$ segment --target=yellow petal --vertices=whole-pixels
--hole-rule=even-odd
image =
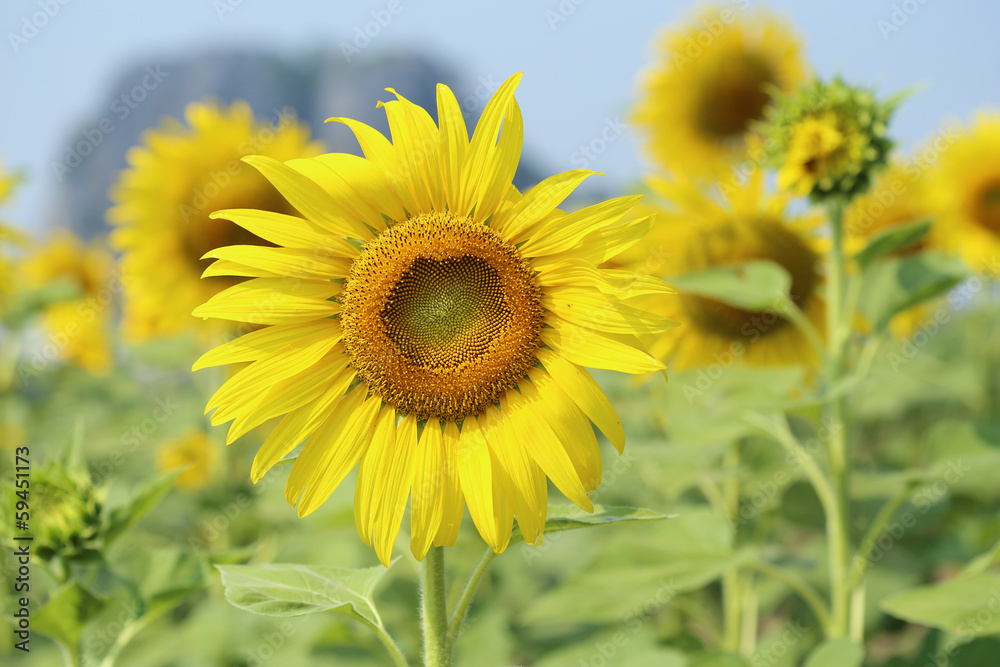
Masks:
[[[345,153],[330,153],[311,158],[326,167],[346,183],[355,200],[358,206],[364,205],[363,215],[360,219],[377,231],[383,231],[386,227],[383,215],[397,221],[406,219],[402,203],[399,199],[386,173],[375,163],[365,158]],[[372,213],[376,214],[369,220]]]
[[[490,450],[475,417],[469,417],[464,420],[458,444],[457,464],[462,490],[469,507],[470,514],[480,534],[489,546],[499,553],[501,549],[502,540],[499,534],[496,518],[494,476]]]
[[[542,404],[546,406],[552,418],[550,423],[556,436],[563,443],[586,492],[594,491],[600,486],[603,471],[601,455],[597,441],[589,421],[570,398],[564,393],[553,379],[542,369],[531,368],[528,375],[531,382],[537,390]]]
[[[404,181],[409,184],[420,210],[442,210],[446,205],[439,166],[439,136],[438,128],[425,110],[409,101],[390,87],[388,91],[396,95],[397,100],[384,103],[394,146]]]
[[[479,199],[482,192],[482,179],[493,162],[493,156],[505,114],[508,109],[508,102],[512,97],[522,77],[522,73],[516,73],[507,79],[493,95],[487,104],[474,131],[464,165],[461,179],[462,193],[453,210],[460,215],[468,214]]]
[[[327,281],[316,281],[282,278],[254,278],[225,289],[194,310],[193,315],[205,318],[212,317],[256,324],[286,324],[301,323],[324,318],[339,312],[339,304],[326,300],[341,291],[341,286]]]
[[[250,209],[229,209],[213,212],[208,216],[213,219],[221,218],[231,221],[262,239],[283,247],[306,249],[326,246],[331,238],[337,238],[318,226],[302,218],[273,212]]]
[[[303,249],[242,245],[221,247],[208,252],[201,259],[216,258],[222,261],[231,261],[247,266],[256,267],[280,276],[319,280],[344,279],[348,274],[357,250],[340,239],[335,239],[340,243],[332,243],[326,247],[307,250]]]
[[[558,220],[553,221],[544,226],[528,239],[520,248],[522,255],[529,257],[537,257],[554,254],[571,249],[589,235],[602,229],[613,225],[641,200],[641,196],[630,196],[605,201],[587,207]]]
[[[362,457],[355,489],[355,519],[359,535],[366,544],[371,545],[374,516],[378,506],[379,499],[376,494],[381,476],[385,471],[395,442],[396,428],[396,411],[389,405],[384,405],[376,418],[374,432],[370,445]]]
[[[281,278],[280,274],[257,267],[250,266],[227,260],[220,260],[214,262],[205,269],[201,274],[201,278],[205,278],[221,276],[253,277],[262,278]]]
[[[333,348],[325,358],[313,366],[293,376],[275,383],[263,392],[254,409],[245,412],[233,422],[227,435],[226,443],[230,444],[245,433],[269,420],[287,413],[317,399],[333,385],[338,385],[341,393],[345,392],[356,374],[353,369],[347,369],[350,359],[342,349]]]
[[[586,415],[598,427],[621,454],[624,448],[625,436],[621,422],[613,407],[601,388],[588,372],[561,357],[551,350],[541,348],[536,355],[549,374]]]
[[[593,265],[575,258],[571,258],[554,265],[545,267],[546,270],[539,275],[539,281],[543,289],[561,286],[587,287],[596,289],[604,294],[616,296],[620,299],[625,299],[652,294],[661,295],[670,295],[678,293],[676,287],[652,275],[643,275],[630,270],[621,270],[599,269]]]
[[[654,215],[623,222],[600,229],[586,236],[574,247],[564,252],[537,258],[532,260],[532,266],[538,271],[543,272],[567,259],[573,258],[596,265],[602,264],[628,249],[645,238],[652,227]]]
[[[350,213],[339,208],[334,200],[317,184],[285,164],[267,156],[256,155],[243,157],[243,161],[255,167],[285,198],[298,211],[311,221],[334,234],[366,240],[373,238],[373,234],[361,221],[350,217]]]
[[[610,333],[631,334],[645,334],[660,333],[678,325],[678,323],[664,316],[636,309],[621,303],[617,297],[591,290],[587,291],[578,287],[563,286],[546,288],[541,301],[543,306],[565,320],[581,326]]]
[[[550,407],[541,403],[541,398],[534,386],[529,382],[522,382],[519,386],[521,393],[514,391],[507,392],[507,398],[511,416],[514,420],[514,432],[520,437],[525,448],[538,466],[552,481],[555,486],[570,500],[587,511],[593,511],[593,506],[576,471],[575,467],[568,454],[565,445],[557,436],[550,425]]]
[[[329,416],[344,396],[335,382],[316,400],[288,413],[271,432],[255,456],[251,471],[251,481],[256,484],[267,471],[313,433]],[[288,500],[293,505],[298,493]]]
[[[551,176],[537,184],[519,200],[502,226],[503,235],[510,242],[516,244],[521,242],[536,229],[583,180],[596,173],[589,170],[580,169],[564,172]]]
[[[542,341],[563,358],[582,366],[594,368],[601,368],[634,374],[655,372],[664,369],[663,365],[645,352],[595,332],[565,321],[550,313],[546,318],[546,322],[552,328],[543,328],[541,334]]]
[[[457,425],[452,421],[446,421],[444,425],[444,458],[443,481],[445,486],[444,493],[444,505],[440,527],[434,539],[434,546],[453,546],[457,538],[465,508],[465,501],[458,473],[458,454],[460,435]]]
[[[321,187],[334,203],[338,210],[343,211],[346,216],[379,230],[386,228],[380,212],[385,208],[391,208],[395,196],[390,190],[384,173],[368,160],[355,155],[331,153],[313,158],[306,158],[289,160],[285,164]]]
[[[375,551],[381,562],[388,567],[391,560],[393,546],[398,534],[412,484],[413,464],[413,457],[417,444],[417,427],[415,414],[409,413],[397,427],[393,446],[383,471],[378,477],[375,493],[378,500],[372,525]]]
[[[296,341],[281,351],[254,362],[242,369],[222,385],[208,401],[206,412],[216,407],[226,407],[233,405],[238,409],[249,400],[261,396],[261,389],[305,370],[320,361],[337,343],[321,333],[310,337]],[[217,421],[213,415],[213,423],[221,423],[231,417]]]
[[[547,509],[547,482],[544,475],[528,454],[520,438],[516,436],[514,418],[493,406],[489,406],[484,414],[491,428],[486,430],[488,443],[498,463],[512,483],[512,495],[515,515],[526,543],[535,545],[542,539]],[[501,398],[503,408],[506,401]]]
[[[298,497],[297,515],[303,517],[318,509],[360,459],[369,443],[374,422],[380,402],[375,396],[365,399],[366,387],[358,386],[341,401],[330,415],[304,445],[299,456],[296,460],[286,486],[286,496],[292,503]]]
[[[462,169],[469,143],[469,139],[461,108],[451,90],[443,84],[437,84],[437,102],[440,139],[441,143],[441,156],[442,184],[447,201],[458,201],[461,195],[460,189]]]
[[[339,341],[342,335],[339,323],[334,320],[320,320],[302,324],[280,325],[272,326],[250,332],[216,347],[203,355],[192,365],[192,370],[198,370],[207,367],[258,360],[274,352],[278,352],[299,341],[318,335],[326,335],[335,341]]]
[[[429,418],[425,424],[419,439],[414,457],[414,470],[411,494],[411,553],[419,562],[423,559],[440,527],[445,505],[446,474],[445,465],[444,439],[440,423],[436,418]]]
[[[378,131],[365,124],[350,118],[328,118],[327,122],[333,121],[343,123],[351,129],[358,141],[366,158],[371,161],[385,173],[397,197],[405,209],[412,212],[417,210],[417,206],[413,196],[400,173],[401,169],[396,152],[391,142]]]
[[[475,207],[475,220],[484,221],[494,215],[510,189],[520,158],[523,142],[523,122],[520,109],[515,99],[511,96],[504,113],[500,135],[494,150],[487,157],[488,161],[482,172],[482,181]]]

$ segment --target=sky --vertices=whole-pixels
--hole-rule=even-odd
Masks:
[[[114,96],[113,83],[131,65],[228,47],[257,47],[290,57],[324,48],[358,62],[401,50],[418,51],[456,69],[471,81],[500,82],[516,70],[526,73],[517,94],[524,118],[525,150],[546,174],[580,167],[580,149],[602,135],[615,137],[586,166],[605,173],[605,188],[625,187],[651,168],[641,154],[637,133],[626,125],[628,108],[637,98],[640,72],[651,63],[658,31],[691,15],[694,3],[669,0],[511,0],[493,3],[452,0],[377,0],[351,3],[315,0],[174,0],[154,3],[128,0],[4,0],[0,9],[0,129],[0,155],[6,168],[24,171],[28,180],[0,215],[23,228],[41,229],[50,213],[57,185],[49,165],[63,154],[83,118],[99,117]],[[767,9],[787,19],[801,37],[812,69],[821,76],[840,75],[888,94],[904,89],[915,91],[899,111],[890,130],[904,148],[918,145],[949,119],[970,120],[977,109],[1000,107],[1000,3],[995,0],[772,0],[720,0],[738,12]],[[372,20],[380,24],[369,42],[356,38]]]

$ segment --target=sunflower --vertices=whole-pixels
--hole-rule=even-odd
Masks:
[[[112,273],[112,256],[102,241],[97,238],[87,245],[67,230],[59,230],[50,236],[48,241],[25,258],[22,269],[27,284],[35,289],[54,282],[61,282],[75,292],[75,297],[47,305],[42,312],[42,321],[47,334],[47,341],[42,353],[49,352],[92,373],[103,373],[109,368],[112,356],[109,335],[113,298],[121,283]]]
[[[159,445],[157,453],[157,468],[164,472],[184,466],[190,466],[179,475],[176,481],[178,487],[191,491],[200,489],[207,485],[219,461],[219,456],[205,430],[191,429],[178,438],[165,441]]]
[[[963,130],[955,143],[942,152],[937,167],[931,175],[934,204],[940,216],[932,231],[934,240],[959,255],[972,270],[996,276],[1000,275],[1000,181],[1000,112],[984,112],[979,113],[969,129]]]
[[[228,442],[268,419],[284,415],[256,454],[251,473],[253,482],[305,440],[287,481],[285,496],[302,517],[317,509],[356,465],[355,516],[359,534],[387,564],[410,495],[412,554],[422,560],[431,545],[454,544],[465,505],[484,540],[498,553],[508,545],[515,517],[528,544],[542,540],[547,504],[546,478],[582,509],[593,510],[587,494],[601,483],[601,456],[589,418],[621,453],[625,434],[612,406],[583,366],[646,374],[663,367],[642,349],[634,335],[663,331],[675,324],[622,302],[645,293],[669,294],[673,289],[660,281],[594,268],[642,239],[652,223],[649,218],[620,222],[639,197],[618,198],[568,214],[556,207],[591,171],[575,170],[547,178],[522,196],[511,184],[522,148],[522,116],[513,96],[520,74],[508,78],[489,101],[470,141],[458,102],[446,85],[437,86],[438,125],[424,109],[399,96],[385,104],[392,140],[356,120],[336,118],[353,130],[366,157],[332,154],[282,163],[267,157],[247,157],[304,217],[247,209],[216,212],[278,247],[235,246],[216,250],[213,271],[254,277],[211,298],[194,314],[259,324],[263,327],[206,353],[193,368],[250,361],[209,400],[213,424],[232,420]]]
[[[216,276],[209,280],[198,280],[208,263],[201,261],[205,252],[225,244],[264,244],[260,238],[226,221],[209,219],[210,211],[230,207],[254,207],[294,212],[260,175],[239,161],[248,154],[260,154],[280,160],[313,156],[321,152],[322,144],[309,141],[309,131],[287,111],[268,122],[256,121],[247,103],[237,102],[226,109],[213,104],[191,103],[185,110],[186,126],[172,118],[144,135],[142,146],[132,148],[128,155],[130,167],[121,174],[110,195],[116,205],[109,211],[109,221],[116,226],[111,242],[122,254],[122,267],[127,279],[123,326],[126,337],[138,343],[151,338],[175,336],[200,324],[189,314],[195,306],[236,281]],[[201,333],[211,337],[223,327],[202,324]]]
[[[646,147],[653,161],[671,172],[710,177],[743,154],[746,148],[744,137],[752,122],[760,119],[771,100],[772,90],[792,91],[805,77],[806,68],[800,53],[800,43],[789,26],[770,15],[760,12],[738,18],[732,9],[717,5],[704,8],[684,29],[665,32],[660,40],[658,61],[646,72],[642,86],[642,96],[633,111],[633,120],[642,130],[647,140]]]
[[[11,229],[0,218],[0,317],[4,316],[4,305],[12,291],[12,287],[15,281],[15,271],[12,259],[9,253],[9,248],[22,245],[23,241],[20,234]],[[0,160],[0,204],[5,203],[12,195],[20,179],[18,174],[4,171],[2,158]]]
[[[652,190],[674,205],[669,208],[647,208],[657,216],[653,230],[641,248],[635,248],[616,260],[616,265],[638,274],[651,273],[668,277],[756,260],[770,260],[782,266],[791,276],[790,298],[819,332],[823,332],[824,302],[820,294],[821,279],[818,240],[811,235],[821,221],[814,213],[792,218],[785,211],[789,198],[786,194],[765,194],[763,170],[759,170],[741,186],[729,188],[727,197],[716,198],[689,180],[652,177],[647,181]],[[682,293],[680,298],[642,297],[639,305],[664,317],[684,322],[675,336],[659,336],[648,341],[651,353],[676,371],[700,368],[737,359],[751,365],[815,365],[820,359],[803,331],[773,309],[749,311],[705,297]]]

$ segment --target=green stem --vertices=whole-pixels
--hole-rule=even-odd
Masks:
[[[407,660],[401,650],[380,621],[378,624],[365,623],[374,631],[389,653],[397,667],[409,667]]]
[[[799,595],[810,608],[820,623],[824,631],[828,631],[831,623],[831,617],[824,601],[815,589],[804,579],[796,573],[772,564],[762,560],[756,560],[748,563],[748,567],[783,583]]]
[[[904,484],[899,491],[886,501],[872,521],[860,542],[854,558],[854,563],[851,573],[848,578],[847,585],[850,589],[858,587],[870,562],[872,550],[890,520],[909,495],[910,488],[909,484]]]
[[[450,645],[448,640],[444,554],[444,547],[432,546],[423,561],[421,571],[421,590],[422,624],[424,648],[424,667],[448,667],[450,663]]]
[[[848,572],[850,551],[849,474],[844,398],[835,395],[826,402],[825,411],[832,426],[829,447],[830,475],[838,511],[827,514],[828,555],[831,596],[832,622],[829,637],[840,637],[847,635],[850,624],[850,601],[852,592],[848,584]],[[832,246],[827,281],[827,387],[837,386],[844,373],[846,347],[849,341],[852,313],[844,313],[845,263],[842,234],[844,202],[834,199],[829,208]]]
[[[490,564],[497,555],[492,548],[487,548],[483,556],[470,576],[454,610],[451,616],[447,632],[447,645],[453,649],[465,620],[468,610],[480,581]]]
[[[739,568],[734,566],[724,573],[722,581],[723,603],[723,650],[734,654],[739,651],[741,623],[741,581]],[[723,498],[725,509],[725,516],[737,518],[739,510],[740,490],[738,474],[740,462],[739,443],[730,443],[723,461],[723,466],[726,473],[723,491]],[[734,545],[738,535],[734,535]]]

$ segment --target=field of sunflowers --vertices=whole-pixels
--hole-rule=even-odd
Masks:
[[[921,108],[921,80],[898,91],[847,75],[819,74],[790,15],[736,0],[665,10],[643,68],[617,74],[635,79],[629,106],[558,170],[536,165],[525,138],[587,108],[528,114],[530,66],[464,89],[440,79],[413,92],[414,74],[392,81],[323,77],[327,97],[303,99],[286,73],[239,83],[244,56],[210,95],[187,95],[182,113],[152,119],[127,149],[110,148],[117,128],[172,73],[143,65],[139,84],[110,105],[114,114],[88,126],[51,166],[73,205],[99,201],[98,222],[23,220],[7,211],[36,177],[0,154],[0,566],[0,663],[14,667],[510,667],[1000,667],[1000,106],[944,119],[923,141],[902,141],[893,129],[900,112]],[[380,68],[378,37],[407,19],[405,1],[389,0],[322,57]],[[41,0],[7,22],[12,53],[40,47],[44,29],[76,9],[60,0]],[[644,175],[629,183],[589,168],[624,131],[636,139]],[[925,0],[905,0],[867,30],[888,41],[921,19]],[[532,18],[555,33],[590,8],[583,0],[562,0]],[[336,150],[309,121],[316,98],[350,145]],[[204,2],[222,23],[252,3]],[[268,84],[288,98],[274,111],[253,100]],[[417,72],[417,59],[399,58],[396,71]],[[87,186],[103,168],[111,187]]]

